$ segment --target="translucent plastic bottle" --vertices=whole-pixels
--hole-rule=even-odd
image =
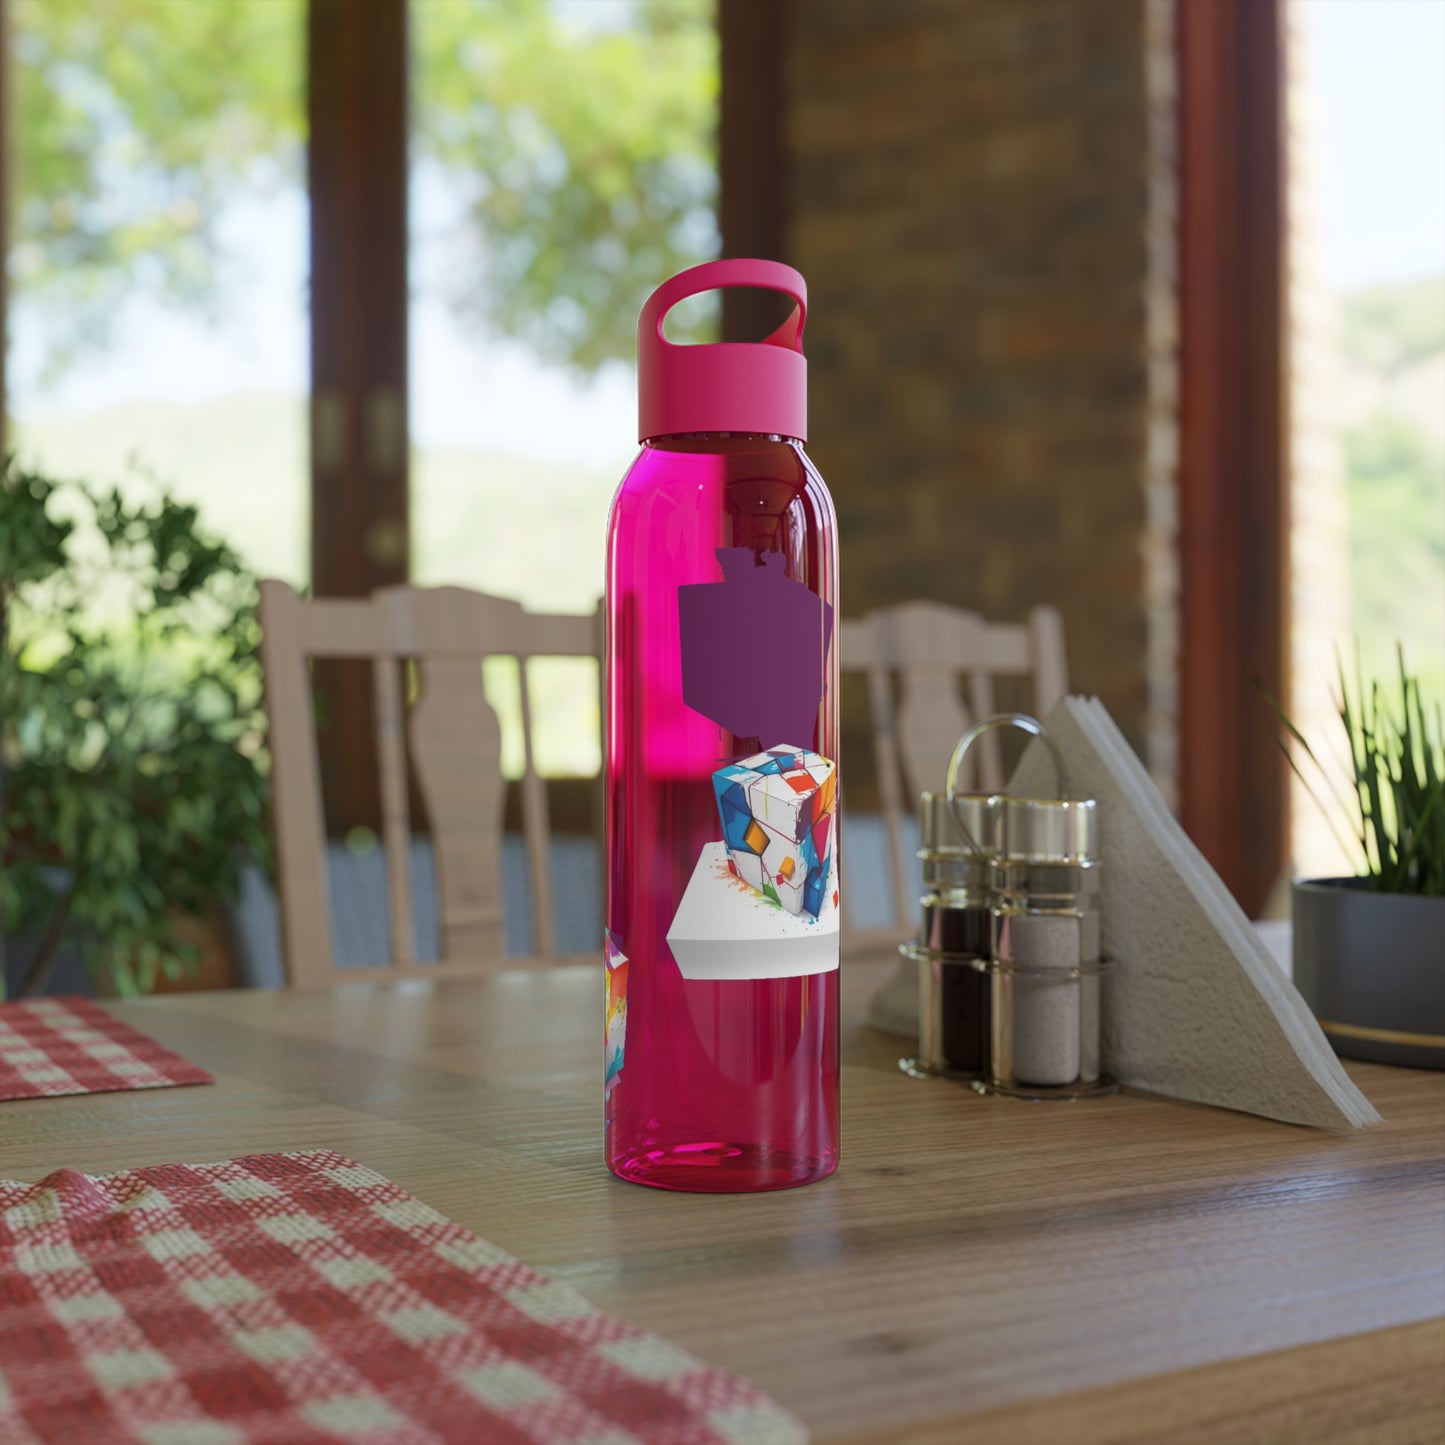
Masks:
[[[808,1183],[832,1173],[838,1162],[838,857],[836,524],[828,491],[806,455],[805,286],[797,272],[774,262],[729,259],[693,268],[661,286],[644,307],[639,325],[640,454],[615,495],[608,536],[606,725],[607,877],[606,1158],[619,1178],[664,1188],[716,1192],[770,1190]],[[687,295],[739,284],[780,290],[797,302],[787,322],[762,343],[676,346],[661,334],[665,312]]]

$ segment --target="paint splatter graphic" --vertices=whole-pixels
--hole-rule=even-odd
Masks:
[[[605,935],[606,1009],[605,1050],[605,1097],[609,1098],[620,1077],[624,1062],[627,1013],[627,986],[629,962],[613,933],[609,930]]]

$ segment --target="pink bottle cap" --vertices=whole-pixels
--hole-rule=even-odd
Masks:
[[[740,257],[704,263],[676,275],[657,288],[641,309],[638,341],[639,441],[670,435],[700,432],[750,432],[776,434],[806,441],[807,406],[806,399],[807,362],[801,348],[806,312],[806,285],[800,273],[780,262]],[[674,305],[688,296],[726,287],[753,287],[779,291],[796,301],[794,310],[777,330],[760,342],[682,345],[669,342],[662,333],[665,316]]]

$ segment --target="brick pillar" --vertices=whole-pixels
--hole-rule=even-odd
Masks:
[[[1168,202],[1172,95],[1167,18],[1151,0],[1031,0],[1025,5],[948,0],[796,0],[788,56],[789,257],[809,278],[810,445],[839,506],[844,613],[929,596],[1008,621],[1047,601],[1064,609],[1073,690],[1098,693],[1136,747],[1168,772],[1172,761],[1173,574],[1172,214]]]

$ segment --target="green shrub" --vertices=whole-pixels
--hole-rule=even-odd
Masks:
[[[118,491],[99,492],[79,481],[53,479],[8,460],[0,477],[0,850],[0,912],[6,931],[40,930],[39,950],[20,991],[42,990],[63,943],[79,951],[93,977],[123,994],[148,991],[161,973],[178,977],[193,961],[194,950],[177,936],[177,922],[186,915],[206,917],[237,892],[241,865],[250,856],[270,868],[255,582],[234,552],[202,530],[195,509],[164,496],[152,503],[129,504]]]

